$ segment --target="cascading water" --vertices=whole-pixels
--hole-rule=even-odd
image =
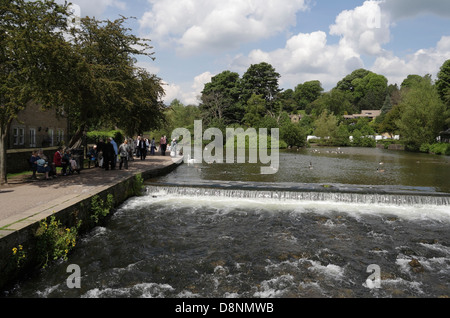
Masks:
[[[3,297],[158,297],[171,298],[352,297],[450,297],[450,215],[448,190],[447,163],[433,162],[422,171],[415,168],[416,156],[411,161],[411,171],[418,171],[414,177],[401,166],[396,167],[394,180],[407,180],[395,186],[390,175],[382,176],[369,171],[363,176],[357,174],[369,165],[366,156],[361,164],[357,159],[340,158],[338,164],[348,164],[356,178],[350,181],[348,170],[297,170],[314,159],[306,157],[302,166],[298,161],[301,156],[286,154],[279,175],[264,177],[251,173],[255,167],[200,165],[182,166],[166,177],[150,181],[143,196],[130,199],[118,209],[106,226],[97,228],[79,242],[69,260],[69,264],[77,264],[81,270],[81,289],[67,289],[67,263],[58,264],[4,292]],[[409,155],[372,150],[374,168],[381,159],[387,164]],[[371,280],[372,268],[380,268],[378,286]],[[332,183],[323,183],[322,174],[327,176],[327,182],[340,171]],[[430,186],[432,181],[439,184],[440,192]],[[333,166],[331,160],[321,163],[327,167]],[[430,176],[436,165],[443,168]],[[316,166],[325,158],[321,157],[314,161]],[[430,157],[420,156],[421,162]]]
[[[156,193],[160,191],[169,195],[180,195],[208,197],[224,197],[240,199],[242,198],[255,199],[277,199],[281,201],[324,201],[354,203],[375,204],[415,205],[450,205],[450,195],[444,194],[423,194],[411,193],[407,194],[371,193],[360,193],[328,191],[291,191],[271,189],[259,190],[249,190],[236,188],[230,189],[223,187],[210,187],[192,186],[188,187],[172,186],[156,185],[147,187],[147,193]]]

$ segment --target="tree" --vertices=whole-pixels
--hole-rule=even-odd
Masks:
[[[244,116],[243,121],[248,127],[258,127],[259,123],[266,113],[266,101],[262,95],[253,94],[251,98],[248,100],[247,105],[246,112]]]
[[[294,97],[298,104],[298,109],[305,110],[308,105],[320,97],[324,90],[322,87],[321,82],[317,80],[309,81],[299,85],[295,88]]]
[[[423,76],[412,74],[414,75],[408,75],[406,79],[402,82],[401,87],[403,89],[407,88],[411,88],[421,82],[423,78],[421,77]]]
[[[310,114],[314,114],[317,116],[325,111],[332,113],[337,116],[345,115],[343,114],[348,113],[353,113],[355,109],[352,105],[348,97],[348,93],[337,89],[332,89],[331,91],[323,94],[316,100],[308,105],[306,112]]]
[[[388,81],[383,75],[379,75],[364,69],[358,69],[347,76],[337,84],[336,89],[350,93],[351,99],[351,103],[360,111],[363,109],[381,109],[386,96],[388,87],[387,85]]]
[[[244,74],[241,81],[241,97],[244,104],[254,95],[260,95],[266,102],[266,109],[273,112],[274,101],[281,90],[278,85],[278,80],[280,76],[270,64],[263,62],[259,64],[251,65]]]
[[[6,143],[11,123],[25,107],[30,100],[36,101],[43,107],[49,107],[60,104],[62,97],[66,96],[68,89],[63,84],[66,76],[65,69],[59,66],[67,54],[68,47],[64,39],[63,31],[66,27],[67,17],[67,7],[57,4],[53,1],[41,1],[33,2],[22,0],[0,1],[0,11],[1,15],[0,24],[0,155],[0,184],[7,183],[6,156]]]
[[[148,107],[148,103],[141,103],[135,93],[136,91],[142,91],[138,86],[145,85],[155,90],[147,93],[147,97],[152,95],[161,96],[161,85],[155,77],[140,70],[135,65],[135,57],[140,55],[152,58],[153,52],[148,52],[153,48],[148,44],[149,40],[139,38],[129,33],[130,29],[123,26],[128,18],[122,17],[113,21],[101,21],[87,17],[82,19],[80,27],[71,29],[71,42],[77,66],[72,70],[72,75],[68,80],[68,85],[72,88],[73,94],[69,108],[69,119],[75,129],[72,140],[69,142],[69,146],[74,145],[81,137],[85,129],[102,125],[119,125],[125,109],[128,113],[128,117],[132,118],[139,122],[141,111],[135,111],[138,105]],[[161,104],[153,102],[154,107],[159,108]],[[153,114],[161,114],[156,109]]]
[[[408,149],[415,151],[419,150],[421,145],[427,143],[434,143],[436,138],[443,129],[446,119],[443,115],[446,113],[446,108],[439,95],[438,91],[432,82],[430,77],[424,77],[421,81],[414,84],[406,93],[401,104],[402,110],[401,117],[396,122],[403,140]]]
[[[438,75],[438,79],[436,82],[436,87],[441,100],[445,103],[446,107],[446,112],[444,115],[446,122],[446,128],[450,127],[450,60],[447,60],[441,67]]]
[[[239,122],[243,116],[242,111],[238,105],[240,94],[240,87],[239,89],[240,81],[239,74],[231,71],[225,71],[213,77],[209,83],[205,84],[201,97],[202,103],[200,107],[208,117],[208,114],[221,119],[228,123],[232,123]]]
[[[336,116],[332,114],[330,114],[325,110],[317,119],[314,123],[315,126],[314,135],[321,138],[321,143],[326,143],[330,144],[337,134],[338,130],[338,120]]]

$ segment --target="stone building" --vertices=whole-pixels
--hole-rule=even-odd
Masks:
[[[17,119],[12,122],[10,129],[10,132],[7,149],[25,149],[40,148],[55,147],[67,143],[68,124],[67,119],[57,115],[56,110],[42,110],[39,106],[34,103],[30,102],[25,109],[20,112]]]
[[[20,112],[17,119],[13,120],[10,127],[9,138],[7,141],[7,172],[12,173],[24,171],[28,169],[27,158],[30,157],[32,150],[37,149],[41,149],[47,154],[52,155],[59,145],[63,145],[68,143],[68,119],[57,115],[56,110],[42,110],[40,106],[30,101],[25,109]]]

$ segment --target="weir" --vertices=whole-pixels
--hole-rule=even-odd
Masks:
[[[406,205],[404,206],[425,205],[446,206],[450,205],[450,194],[434,192],[418,192],[403,190],[393,190],[389,192],[381,189],[351,188],[341,188],[334,186],[325,186],[315,185],[283,187],[266,185],[244,184],[213,184],[209,185],[201,184],[180,185],[174,184],[147,184],[146,193],[155,196],[161,195],[178,196],[201,197],[234,198],[241,199],[253,199],[262,200],[267,199],[285,201],[322,201],[365,204]]]

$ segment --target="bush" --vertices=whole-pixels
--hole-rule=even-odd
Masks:
[[[433,154],[440,155],[450,155],[450,144],[446,143],[434,143],[436,144],[429,145],[429,150],[428,152]],[[422,146],[423,146],[422,144],[421,148],[422,150]]]
[[[119,130],[112,130],[110,131],[92,131],[87,133],[87,139],[88,143],[97,143],[102,138],[105,142],[109,137],[113,138],[116,142],[121,143],[125,139],[123,131]]]

